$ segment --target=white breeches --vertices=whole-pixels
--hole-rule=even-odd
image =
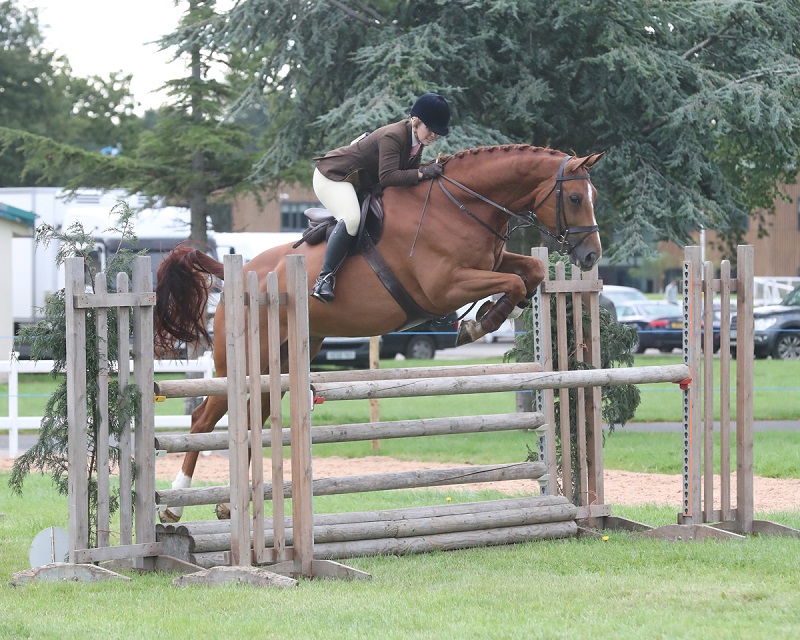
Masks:
[[[333,181],[323,175],[319,170],[315,169],[313,176],[313,187],[317,197],[324,207],[330,211],[337,220],[344,220],[347,232],[351,236],[357,236],[360,219],[360,208],[354,187],[351,183],[344,181]]]

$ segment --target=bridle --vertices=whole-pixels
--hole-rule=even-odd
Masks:
[[[554,185],[540,201],[527,211],[522,213],[514,212],[499,204],[492,201],[462,184],[444,175],[438,176],[435,181],[447,197],[462,211],[474,219],[485,228],[504,242],[508,239],[515,230],[522,227],[533,226],[560,244],[562,252],[570,254],[576,250],[588,236],[599,230],[598,225],[567,227],[566,216],[563,209],[563,182],[582,179],[588,180],[590,177],[588,173],[578,175],[564,176],[565,165],[573,156],[565,156],[560,164]],[[473,196],[521,222],[512,228],[504,235],[497,231],[470,211],[466,206],[459,202],[445,186],[443,180],[448,182]],[[556,233],[552,232],[539,221],[536,212],[553,193],[555,193],[556,205]],[[575,243],[570,242],[569,236],[583,234],[581,238]],[[426,204],[430,194],[429,188]]]

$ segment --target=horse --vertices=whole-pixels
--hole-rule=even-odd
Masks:
[[[505,251],[505,242],[515,227],[534,225],[582,270],[590,270],[603,255],[594,208],[597,193],[588,172],[604,153],[575,157],[553,149],[521,144],[474,148],[438,158],[444,169],[441,177],[412,186],[386,188],[383,192],[383,230],[376,248],[411,302],[402,306],[361,253],[348,257],[337,274],[336,299],[326,304],[309,297],[310,352],[312,359],[327,336],[353,337],[385,334],[424,321],[413,310],[440,318],[465,305],[496,294],[503,294],[492,304],[479,312],[478,319],[461,322],[456,344],[469,343],[498,328],[502,322],[528,304],[548,268],[537,259]],[[206,328],[205,307],[212,277],[223,278],[222,264],[195,248],[180,245],[165,258],[157,273],[155,320],[156,345],[166,350],[178,340],[188,344],[210,336]],[[322,265],[325,244],[287,244],[266,250],[247,263],[244,272],[256,271],[261,291],[266,289],[266,274],[276,271],[281,291],[286,287],[285,256],[298,253],[305,255],[310,290]],[[209,396],[192,412],[191,433],[210,433],[227,410],[227,396]],[[217,376],[226,376],[224,307],[219,305],[213,321],[213,353]],[[188,452],[172,488],[189,487],[199,453]],[[161,521],[179,521],[182,508],[161,508]],[[262,330],[261,363],[267,363],[266,330]],[[269,394],[262,394],[263,422],[269,415]],[[285,311],[281,318],[281,343],[287,340]],[[282,356],[282,371],[287,371],[286,358]]]

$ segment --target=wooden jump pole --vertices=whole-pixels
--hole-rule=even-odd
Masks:
[[[322,383],[314,386],[317,395],[327,400],[350,400],[376,397],[387,398],[485,393],[508,391],[572,388],[598,386],[614,386],[660,382],[678,382],[688,377],[688,367],[684,365],[661,366],[546,372],[484,376],[454,377],[415,380],[399,383],[395,381],[373,381],[342,383]]]
[[[453,417],[412,419],[371,423],[361,423],[315,426],[311,432],[312,444],[323,444],[369,440],[376,438],[387,439],[424,436],[517,430],[534,430],[544,425],[544,416],[535,412]],[[156,449],[168,453],[223,450],[227,447],[227,437],[225,433],[212,433],[203,434],[173,434],[156,436]],[[279,436],[282,446],[290,446],[290,429],[282,429]],[[262,446],[271,448],[273,435],[265,432],[262,436]]]
[[[320,382],[313,385],[317,395],[327,400],[339,400],[446,395],[453,395],[507,391],[545,390],[599,386],[613,386],[662,382],[679,382],[688,375],[688,366],[684,365],[655,366],[567,371],[533,371],[529,373],[511,373],[480,375],[465,375],[402,379],[371,379],[340,382]],[[195,395],[225,395],[227,388],[227,378],[216,378],[180,381],[180,394]],[[167,397],[184,397],[175,393],[178,385],[173,386],[159,383],[158,393]],[[267,381],[265,376],[262,380],[262,389]],[[441,367],[446,374],[447,367]]]
[[[536,361],[529,363],[507,363],[441,366],[370,370],[349,370],[314,372],[310,373],[310,383],[313,385],[321,383],[366,381],[375,380],[402,380],[458,376],[471,376],[520,373],[542,372],[542,365]],[[174,380],[157,381],[156,386],[156,394],[168,398],[180,398],[201,395],[227,395],[227,382],[225,378],[204,378],[202,379]],[[284,392],[289,391],[289,374],[281,374],[280,379],[280,389]],[[260,385],[265,389],[270,383],[270,375],[260,376]],[[247,382],[249,387],[250,381],[248,377]]]

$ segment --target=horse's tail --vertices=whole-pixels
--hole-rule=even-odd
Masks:
[[[176,353],[176,341],[190,344],[202,339],[211,345],[211,338],[206,326],[206,307],[212,283],[211,275],[223,279],[223,265],[203,252],[188,245],[178,245],[167,256],[158,268],[157,275],[155,315],[154,322],[155,346],[157,352]]]

